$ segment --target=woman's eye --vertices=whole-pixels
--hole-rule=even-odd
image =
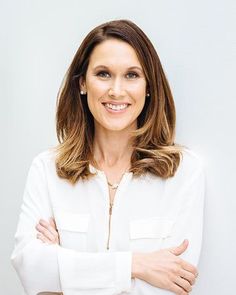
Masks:
[[[134,79],[138,77],[138,74],[134,72],[131,72],[127,73],[126,77],[130,79]]]
[[[105,71],[101,71],[97,73],[97,76],[104,78],[109,78],[110,76],[111,75],[107,72]]]

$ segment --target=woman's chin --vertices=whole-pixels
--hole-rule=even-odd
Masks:
[[[105,124],[101,127],[104,129],[111,132],[120,132],[130,130],[134,130],[136,126],[136,124]]]
[[[119,132],[124,131],[128,129],[128,126],[119,126],[115,125],[117,126],[107,126],[104,128],[108,131],[115,132]]]
[[[130,130],[135,130],[137,127],[137,120],[134,120],[133,122],[129,120],[121,120],[115,119],[117,120],[95,120],[95,130],[99,131],[99,128],[101,131],[101,129],[112,132],[120,132]]]

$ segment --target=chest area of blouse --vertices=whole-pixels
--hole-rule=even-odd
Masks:
[[[121,214],[121,216],[127,214],[131,217],[138,217],[146,214],[149,216],[163,213],[163,208],[169,205],[170,201],[165,194],[165,181],[158,178],[156,180],[148,178],[137,179],[133,179],[126,177],[128,178],[122,180],[117,190],[110,189],[105,179],[95,178],[87,182],[82,182],[73,187],[66,183],[57,184],[49,186],[49,193],[52,205],[52,207],[62,209],[65,211],[83,214],[99,214],[99,212],[104,214],[109,208],[110,201],[112,200],[114,205],[114,213]]]
[[[58,228],[61,240],[62,246],[82,251],[106,251],[106,246],[108,238],[110,239],[110,250],[153,250],[159,247],[162,240],[170,235],[173,222],[171,211],[167,210],[168,206],[166,206],[164,181],[153,181],[153,179],[143,179],[135,180],[127,179],[122,182],[114,195],[112,216],[109,216],[109,212],[110,198],[108,185],[101,179],[94,179],[92,182],[82,183],[70,190],[67,188],[55,188],[51,189],[50,194],[54,215]]]

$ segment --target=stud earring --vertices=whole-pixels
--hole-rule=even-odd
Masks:
[[[149,97],[150,97],[150,93],[147,93],[146,96]]]
[[[86,93],[86,91],[85,93],[82,89],[80,92],[81,95],[85,95]]]

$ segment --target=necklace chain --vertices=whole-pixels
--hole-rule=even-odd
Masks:
[[[119,184],[120,183],[116,183],[112,184],[107,180],[108,185],[112,188],[111,189],[115,190],[116,189],[118,188]]]
[[[123,172],[120,178],[120,181],[118,182],[112,183],[108,181],[108,178],[107,180],[107,184],[112,188],[110,189],[114,190],[118,189],[119,186],[122,178],[124,174],[125,174],[128,167],[125,169],[125,172]]]

